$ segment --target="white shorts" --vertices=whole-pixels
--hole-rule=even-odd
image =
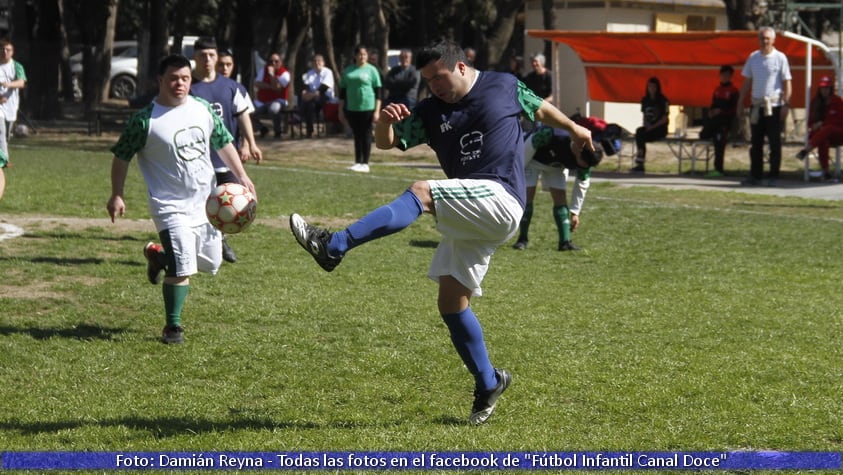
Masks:
[[[481,283],[487,271],[490,258],[498,246],[512,238],[516,234],[523,210],[518,201],[497,182],[486,180],[451,179],[447,180],[429,180],[435,211],[437,230],[441,233],[442,238],[434,254],[428,276],[437,283],[440,276],[450,275],[478,296],[482,295]]]
[[[542,181],[542,189],[545,191],[552,189],[566,190],[566,186],[568,175],[568,169],[563,167],[554,167],[540,163],[534,160],[530,160],[525,167],[525,181],[527,187],[537,187],[540,174]]]
[[[222,234],[207,222],[205,224],[193,227],[180,227],[170,228],[163,232],[169,235],[169,245],[164,244],[166,252],[171,253],[172,257],[168,256],[169,267],[168,265],[167,275],[181,277],[187,277],[195,274],[199,271],[215,275],[219,270],[222,260]],[[166,240],[162,235],[162,241]]]

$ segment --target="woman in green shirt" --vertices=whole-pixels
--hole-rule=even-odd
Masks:
[[[352,131],[354,139],[355,155],[355,163],[350,169],[357,172],[369,173],[369,161],[372,144],[372,126],[377,121],[381,106],[380,91],[382,85],[380,72],[376,67],[368,63],[368,52],[366,47],[362,45],[357,45],[354,50],[355,63],[344,70],[339,85],[339,95],[340,101],[339,112],[341,121],[348,124]]]

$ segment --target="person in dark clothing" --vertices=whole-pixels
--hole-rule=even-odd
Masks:
[[[725,151],[731,129],[735,120],[740,92],[731,82],[734,70],[731,65],[725,65],[720,68],[720,83],[713,92],[712,101],[708,113],[708,119],[700,133],[700,139],[707,140],[712,140],[715,152],[714,161],[714,170],[705,176],[711,178],[723,176]]]
[[[643,95],[641,102],[641,111],[643,115],[643,126],[636,129],[635,139],[636,143],[636,164],[630,171],[643,173],[645,169],[644,165],[646,158],[646,143],[651,142],[665,138],[667,134],[669,118],[669,100],[664,96],[659,79],[655,76],[648,79],[644,97]]]

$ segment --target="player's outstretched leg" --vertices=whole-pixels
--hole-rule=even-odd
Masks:
[[[310,253],[319,265],[326,271],[330,272],[342,261],[342,256],[338,257],[331,256],[328,251],[328,244],[331,238],[332,233],[325,229],[310,225],[299,214],[295,213],[290,216],[290,228],[297,241],[306,251]]]

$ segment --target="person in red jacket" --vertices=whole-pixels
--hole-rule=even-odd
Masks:
[[[700,139],[709,139],[713,142],[715,154],[714,159],[714,170],[707,175],[707,177],[719,177],[724,175],[724,161],[725,151],[731,129],[736,117],[738,100],[740,92],[731,82],[734,70],[731,65],[723,65],[720,69],[720,83],[713,92],[711,105],[708,111],[708,120],[700,133]]]
[[[255,83],[256,93],[254,103],[258,114],[270,113],[272,116],[275,138],[280,138],[282,131],[281,122],[281,111],[289,106],[289,91],[291,80],[291,75],[284,66],[280,54],[273,53],[265,66],[257,76]],[[256,129],[260,131],[262,138],[269,131],[258,122]]]
[[[797,158],[804,160],[813,149],[817,148],[819,161],[822,168],[825,179],[831,179],[829,152],[831,146],[838,146],[843,145],[843,99],[838,95],[834,93],[834,83],[831,77],[825,76],[819,80],[817,93],[811,102],[809,112],[810,138],[807,145],[797,153]]]

